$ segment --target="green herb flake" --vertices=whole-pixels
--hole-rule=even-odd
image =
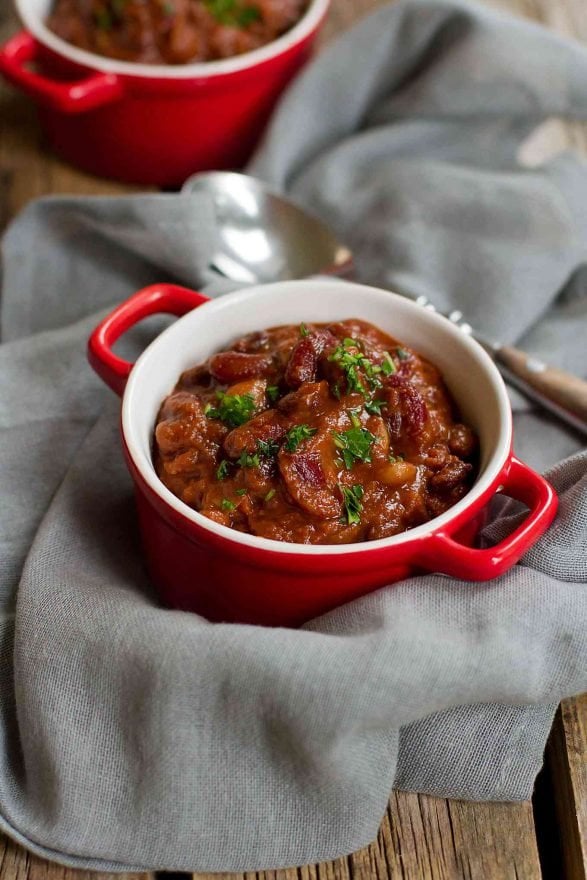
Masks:
[[[234,428],[243,424],[253,416],[256,408],[254,399],[251,394],[239,395],[229,395],[218,390],[217,395],[219,402],[218,407],[214,407],[208,403],[204,409],[204,414],[211,419],[219,419],[229,427]]]
[[[245,28],[261,19],[261,12],[258,7],[248,6],[240,10],[237,16],[237,22],[240,27]]]
[[[388,457],[388,462],[393,463],[404,460],[404,455],[400,453],[400,454],[395,455],[397,454],[390,453]]]
[[[302,322],[300,325],[299,330],[301,336],[306,338],[309,334],[309,332],[306,325]]]
[[[229,25],[233,23],[236,4],[235,0],[205,0],[206,7],[213,17],[220,23]]]
[[[401,347],[397,347],[396,350],[396,354],[398,358],[400,361],[404,361],[409,360],[410,356],[409,352],[405,349]]]
[[[279,444],[274,440],[270,439],[266,441],[260,440],[257,441],[257,450],[259,454],[268,457],[272,457],[276,456],[279,450]]]
[[[220,461],[220,463],[216,471],[216,476],[217,480],[221,481],[225,479],[228,475],[229,471],[229,464],[226,460]]]
[[[360,523],[360,515],[362,511],[362,500],[364,493],[364,489],[360,484],[356,484],[350,487],[346,487],[339,484],[344,506],[344,510],[347,524],[351,525]]]
[[[240,488],[235,490],[235,494],[242,497],[242,496],[246,495],[248,490],[245,488]]]
[[[360,341],[349,338],[345,338],[329,357],[329,361],[337,363],[345,373],[348,392],[367,393],[357,370],[362,369],[372,391],[382,385],[376,375],[383,369],[372,364],[362,351]]]
[[[255,6],[242,6],[235,0],[205,0],[205,6],[211,14],[220,24],[230,27],[239,27],[244,28],[257,21],[261,18],[261,12],[259,8]]]
[[[331,391],[335,399],[340,400],[341,396],[341,394],[340,387],[338,382],[335,382],[332,387]]]
[[[233,511],[236,507],[237,506],[233,502],[226,498],[222,500],[221,504],[221,508],[226,511]]]
[[[264,498],[264,501],[267,502],[271,500],[276,494],[276,490],[272,487],[267,493]]]
[[[348,415],[354,428],[361,428],[361,423],[359,417],[360,411],[361,413],[360,407],[352,410],[348,410]]]
[[[371,415],[381,415],[381,409],[385,402],[386,401],[373,399],[371,399],[366,401],[364,406],[366,411]]]
[[[259,467],[260,463],[259,454],[257,453],[251,454],[243,451],[239,457],[237,463],[240,467],[244,468],[248,468]]]
[[[280,395],[279,387],[276,385],[272,385],[267,387],[266,391],[267,397],[270,403],[275,403],[278,399]]]
[[[343,432],[333,432],[334,444],[339,451],[342,458],[347,469],[351,469],[355,462],[359,461],[367,463],[371,463],[371,448],[376,438],[371,432],[364,428],[355,427]]]
[[[392,359],[390,354],[386,351],[384,354],[384,359],[381,365],[381,369],[384,375],[387,376],[392,374],[396,372],[396,367]]]
[[[287,433],[285,437],[284,447],[287,451],[292,453],[296,451],[300,443],[310,438],[317,433],[317,429],[311,427],[306,424],[300,424],[290,429]]]
[[[111,14],[108,9],[103,8],[95,13],[95,19],[96,25],[100,30],[107,31],[111,30],[113,25],[113,20]]]

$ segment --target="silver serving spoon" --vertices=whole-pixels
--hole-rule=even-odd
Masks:
[[[225,286],[239,287],[251,284],[297,279],[319,274],[349,274],[352,267],[352,252],[339,242],[327,226],[256,178],[232,172],[205,172],[189,177],[181,192],[199,193],[209,199],[216,225],[213,236],[216,244],[204,273],[207,282]],[[469,325],[461,312],[454,310],[444,315],[464,332],[474,337],[494,359],[505,379],[529,398],[587,437],[587,382],[558,368],[552,367],[516,348],[486,339]],[[411,297],[424,308],[437,311],[434,305],[425,297]]]

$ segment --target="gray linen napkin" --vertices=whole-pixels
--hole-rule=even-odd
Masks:
[[[98,869],[245,870],[322,860],[356,849],[374,838],[392,786],[465,798],[514,800],[529,797],[557,701],[587,687],[587,456],[576,437],[524,406],[516,416],[517,451],[539,468],[575,452],[548,472],[561,497],[561,512],[553,527],[514,570],[490,584],[472,584],[428,574],[373,593],[295,631],[211,624],[199,617],[158,608],[142,565],[131,492],[117,437],[118,403],[85,366],[84,340],[104,310],[145,283],[171,278],[195,285],[209,244],[205,205],[191,196],[153,195],[119,199],[50,198],[31,204],[12,225],[4,240],[0,406],[1,540],[0,827],[38,853],[72,865]],[[587,51],[548,32],[467,4],[413,0],[381,9],[321,55],[286,95],[252,168],[328,219],[357,252],[361,278],[432,296],[441,305],[459,306],[489,332],[516,341],[570,369],[585,373],[587,306],[587,171],[576,157],[562,156],[537,169],[522,168],[516,157],[521,142],[551,113],[587,119]],[[506,503],[489,531],[498,537],[518,513]],[[138,330],[128,346],[142,346],[153,326]]]

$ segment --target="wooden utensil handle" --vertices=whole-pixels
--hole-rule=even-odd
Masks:
[[[520,350],[510,346],[501,346],[496,354],[496,361],[536,393],[532,395],[537,399],[544,398],[574,415],[582,423],[587,431],[587,381],[558,368],[550,366]]]

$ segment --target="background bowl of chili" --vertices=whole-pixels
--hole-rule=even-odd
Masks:
[[[280,93],[308,58],[312,45],[327,12],[329,0],[311,0],[299,22],[275,40],[255,50],[225,59],[180,65],[144,64],[104,57],[73,46],[48,29],[46,22],[53,0],[16,0],[17,11],[25,27],[0,48],[0,73],[37,102],[41,122],[51,147],[68,161],[91,173],[132,183],[176,187],[195,171],[242,167],[252,151]]]
[[[512,454],[512,417],[507,393],[499,372],[481,347],[446,319],[388,291],[332,280],[309,280],[258,286],[214,300],[185,288],[163,284],[145,288],[117,307],[96,329],[90,338],[88,353],[93,368],[122,399],[121,431],[124,454],[134,482],[145,557],[154,583],[165,606],[197,612],[211,620],[273,625],[296,626],[337,606],[421,570],[435,570],[461,579],[488,580],[509,569],[549,526],[556,513],[557,498],[549,484]],[[368,321],[415,349],[438,367],[465,420],[480,437],[479,475],[469,492],[445,513],[404,533],[363,543],[335,545],[303,545],[277,541],[237,531],[209,519],[182,502],[158,479],[153,460],[153,432],[161,402],[174,386],[180,374],[243,335],[270,326],[308,322],[330,322],[355,317]],[[491,548],[479,549],[472,545],[488,501],[500,491],[525,503],[530,511],[514,532]],[[162,312],[181,317],[150,344],[133,366],[111,350],[117,339],[143,317]]]

